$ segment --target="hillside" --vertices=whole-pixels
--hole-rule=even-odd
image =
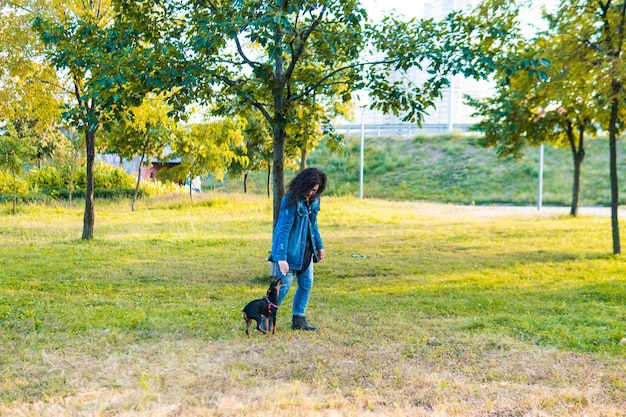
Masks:
[[[528,148],[522,159],[498,158],[494,149],[485,149],[472,145],[473,139],[469,137],[429,137],[410,138],[376,137],[366,137],[364,173],[364,197],[369,198],[426,201],[463,204],[498,204],[531,205],[536,204],[537,194],[539,152],[537,148]],[[321,167],[329,176],[328,195],[359,195],[359,177],[360,139],[356,137],[347,137],[344,155],[331,154],[325,146],[318,147],[309,157],[308,165]],[[587,142],[585,159],[583,163],[581,183],[581,205],[610,205],[609,159],[608,140],[601,138]],[[571,202],[573,167],[571,152],[568,148],[555,148],[546,146],[544,156],[543,204],[568,206]],[[626,204],[626,167],[623,162],[626,154],[626,145],[623,139],[618,142],[619,149],[618,158],[620,185],[620,204]],[[266,192],[267,173],[258,173],[251,176],[248,185],[249,192],[261,194]],[[206,183],[208,187],[239,191],[243,190],[242,180],[229,178],[223,183]]]

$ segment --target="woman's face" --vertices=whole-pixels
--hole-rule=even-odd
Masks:
[[[319,185],[317,184],[315,184],[305,195],[306,200],[308,201],[317,193],[319,189]]]

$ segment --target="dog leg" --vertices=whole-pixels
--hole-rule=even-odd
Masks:
[[[262,333],[265,334],[267,333],[267,331],[261,328],[262,318],[258,319],[260,320],[254,319],[257,320],[257,324],[256,329]]]
[[[244,320],[246,321],[246,333],[249,337],[250,334],[249,331],[251,324],[251,319],[248,318],[246,312],[245,314],[245,310],[242,315]]]
[[[267,330],[263,332],[266,334],[268,334],[267,329],[269,329],[269,318],[268,316],[264,316],[265,328]]]

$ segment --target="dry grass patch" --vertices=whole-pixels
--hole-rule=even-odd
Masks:
[[[390,343],[375,343],[359,349],[331,342],[332,336],[321,334],[288,333],[274,337],[237,338],[223,342],[179,341],[162,341],[129,346],[127,350],[95,357],[86,357],[75,352],[42,352],[37,371],[63,375],[71,394],[50,397],[30,403],[16,402],[0,406],[0,416],[229,416],[292,415],[351,416],[369,415],[392,416],[561,416],[623,416],[626,392],[613,384],[626,373],[626,365],[584,355],[530,347],[510,339],[498,340],[471,337],[428,342],[421,353],[406,355],[406,346]]]

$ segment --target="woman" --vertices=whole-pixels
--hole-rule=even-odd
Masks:
[[[302,171],[290,182],[287,193],[282,199],[278,220],[274,230],[271,258],[278,266],[277,275],[284,280],[279,293],[277,305],[280,306],[292,285],[295,276],[297,280],[297,286],[292,309],[292,329],[299,329],[315,331],[316,327],[308,324],[305,315],[314,279],[314,272],[313,263],[322,261],[326,257],[318,228],[317,215],[320,209],[320,196],[325,189],[327,179],[324,172],[316,168],[307,168]]]

